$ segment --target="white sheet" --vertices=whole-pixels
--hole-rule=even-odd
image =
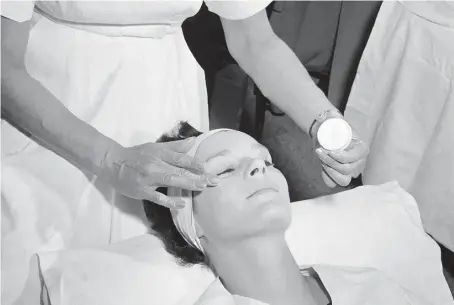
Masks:
[[[293,222],[286,235],[289,247],[301,268],[312,266],[318,273],[336,305],[410,305],[453,305],[454,301],[443,275],[439,247],[422,229],[417,206],[413,198],[394,182],[378,186],[363,187],[330,196],[293,203]],[[229,294],[221,289],[211,293],[207,287],[216,287],[215,277],[205,269],[198,267],[185,268],[178,266],[170,255],[163,249],[159,240],[150,234],[100,248],[52,252],[40,255],[42,273],[53,305],[85,304],[121,305],[128,304],[192,305],[197,299],[201,302],[208,299],[210,305],[213,297],[229,298]],[[199,298],[205,290],[204,297]]]
[[[395,183],[389,183],[376,187],[368,186],[326,197],[293,203],[293,222],[287,233],[288,244],[300,268],[312,267],[316,270],[329,293],[334,305],[453,305],[454,301],[443,275],[439,247],[423,230],[415,200]],[[196,305],[226,305],[231,297],[218,280],[212,284]],[[251,300],[251,305],[257,305]]]

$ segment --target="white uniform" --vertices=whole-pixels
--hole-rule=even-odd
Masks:
[[[454,251],[454,78],[454,2],[447,1],[415,2],[404,2],[384,1],[362,58],[346,109],[345,116],[365,140],[369,141],[371,150],[363,177],[364,184],[379,184],[392,180],[398,180],[401,186],[414,196],[419,205],[425,229],[437,240]]]
[[[18,21],[32,20],[25,62],[28,73],[61,101],[72,113],[122,145],[129,146],[155,141],[161,134],[171,129],[180,120],[187,120],[197,129],[204,131],[209,130],[207,100],[204,73],[188,48],[180,26],[185,19],[196,14],[203,2],[199,1],[114,1],[110,2],[100,1],[60,2],[2,1],[2,16]],[[149,229],[141,201],[127,199],[89,173],[82,171],[23,135],[6,122],[2,122],[2,304],[12,304],[21,291],[30,257],[33,253],[59,249],[83,247],[118,241],[145,233]],[[228,2],[206,1],[210,10],[227,19],[240,19],[249,17],[266,7],[270,1],[240,1]]]

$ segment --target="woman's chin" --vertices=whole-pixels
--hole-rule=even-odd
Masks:
[[[267,227],[274,227],[276,226],[280,228],[288,228],[291,222],[291,206],[288,201],[284,200],[280,197],[273,199],[262,204],[261,203],[258,207],[257,217],[261,219]]]

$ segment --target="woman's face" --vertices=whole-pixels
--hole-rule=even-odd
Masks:
[[[203,141],[196,153],[196,159],[208,162],[208,172],[217,175],[222,179],[218,186],[206,188],[203,192],[194,194],[194,211],[199,233],[204,235],[208,239],[217,241],[243,238],[284,231],[288,228],[291,220],[291,210],[287,183],[282,173],[273,167],[271,157],[267,149],[249,136],[243,133],[235,131],[227,131],[214,134]]]

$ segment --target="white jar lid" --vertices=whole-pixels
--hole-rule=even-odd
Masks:
[[[342,150],[348,147],[352,139],[352,130],[350,126],[344,119],[340,118],[330,118],[323,122],[319,128],[317,132],[317,139],[319,143],[324,149],[333,151],[336,150]]]

